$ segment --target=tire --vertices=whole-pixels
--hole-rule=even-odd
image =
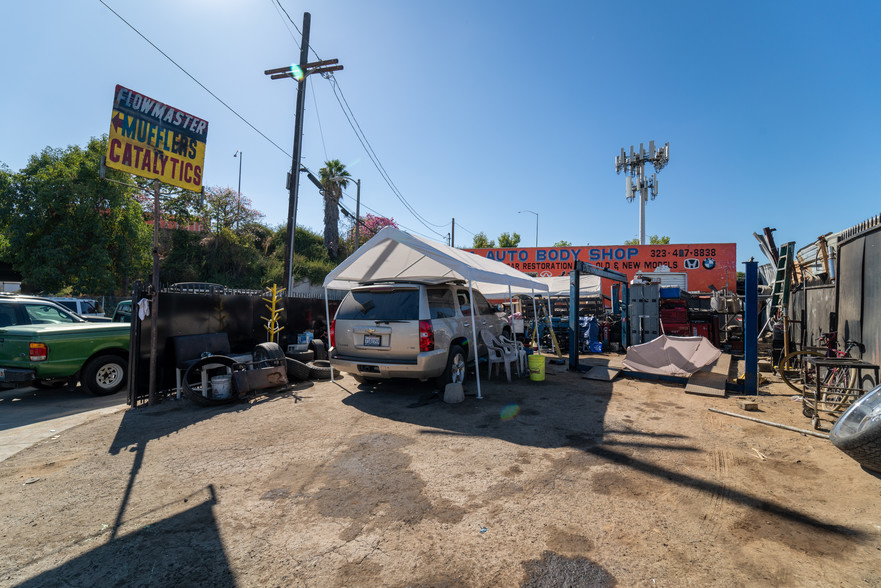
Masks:
[[[282,365],[286,357],[282,349],[277,343],[271,342],[257,344],[252,353],[253,360],[257,367],[265,367]]]
[[[850,406],[837,421],[830,434],[830,441],[839,449],[848,455],[867,469],[877,472],[881,472],[881,386],[878,386]]]
[[[314,380],[331,380],[331,366],[329,361],[325,360],[318,360],[307,364],[310,369],[310,378]],[[333,377],[337,379],[340,375],[340,371],[337,369],[333,369]]]
[[[298,352],[297,351],[291,352],[286,352],[286,357],[297,361],[305,364],[310,362],[317,358],[312,350]]]
[[[126,385],[128,364],[126,359],[115,355],[103,355],[94,358],[85,365],[82,371],[81,383],[84,388],[92,394],[98,396],[104,396],[114,394]]]
[[[226,356],[216,355],[202,358],[188,367],[184,374],[182,381],[184,391],[189,399],[195,404],[206,407],[224,405],[235,401],[239,398],[234,388],[229,398],[218,399],[207,397],[202,394],[201,381],[202,370],[209,364],[218,364],[231,369],[241,365],[232,358]]]
[[[467,357],[465,350],[460,345],[452,345],[450,349],[445,370],[437,380],[438,387],[443,391],[448,383],[463,383],[466,375]]]
[[[305,363],[289,357],[286,360],[286,365],[288,377],[295,380],[304,381],[311,379],[311,371],[309,366]]]
[[[789,354],[782,359],[778,368],[781,377],[788,386],[797,392],[801,394],[805,393],[804,386],[812,387],[816,385],[816,377],[815,370],[808,372],[808,382],[803,381],[802,369],[806,359],[813,357],[822,358],[826,356],[822,353],[809,350],[801,350]]]
[[[319,339],[313,339],[310,343],[310,348],[314,353],[314,360],[319,361],[328,359],[327,352],[325,345],[323,341]]]

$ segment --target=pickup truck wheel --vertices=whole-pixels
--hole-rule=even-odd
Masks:
[[[93,359],[86,364],[83,369],[81,382],[84,388],[94,395],[103,396],[116,393],[125,386],[127,374],[127,360],[116,355],[103,355]]]

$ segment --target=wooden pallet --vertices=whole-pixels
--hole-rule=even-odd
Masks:
[[[685,390],[686,393],[722,397],[726,397],[726,385],[730,369],[731,361],[731,355],[723,353],[715,362],[694,373],[688,380]]]

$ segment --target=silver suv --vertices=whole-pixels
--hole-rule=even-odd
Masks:
[[[476,321],[477,332],[486,329],[494,335],[511,335],[505,315],[489,304],[477,290],[473,290],[473,303],[469,296],[469,290],[462,280],[443,279],[410,280],[401,282],[387,281],[363,284],[351,290],[340,304],[330,328],[330,356],[335,367],[354,376],[360,381],[366,381],[399,377],[423,380],[435,379],[440,387],[452,382],[463,382],[467,363],[474,360],[472,321]],[[478,355],[486,354],[483,344],[478,341]]]

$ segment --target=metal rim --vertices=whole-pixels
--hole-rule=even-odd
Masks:
[[[462,353],[457,353],[452,357],[450,373],[452,383],[463,383],[465,379],[465,375],[466,367],[464,357]]]
[[[125,372],[119,364],[115,363],[109,363],[100,367],[95,374],[95,381],[98,386],[103,389],[108,390],[112,389],[121,383],[125,376]]]

